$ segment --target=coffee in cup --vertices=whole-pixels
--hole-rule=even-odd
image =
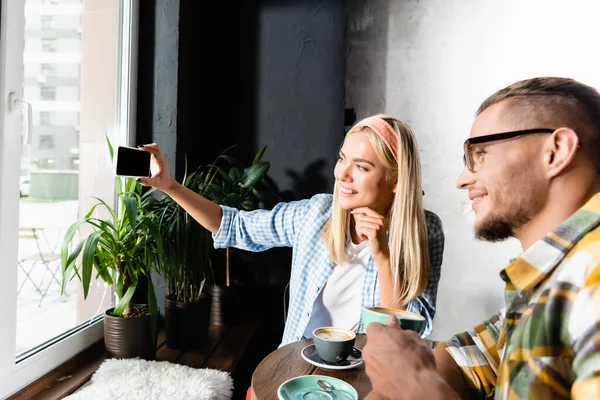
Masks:
[[[426,326],[426,321],[424,317],[418,314],[397,309],[382,307],[377,307],[364,307],[361,312],[362,317],[362,321],[365,331],[370,323],[377,322],[385,325],[388,318],[391,314],[396,317],[401,328],[414,331],[420,334],[422,334]]]
[[[356,335],[352,330],[336,327],[321,327],[313,330],[313,341],[316,350],[319,356],[323,361],[331,363],[339,363],[345,361],[351,353],[354,347]]]

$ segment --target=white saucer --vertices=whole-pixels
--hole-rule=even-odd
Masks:
[[[363,364],[363,360],[362,357],[355,357],[351,354],[347,359],[347,360],[339,364],[326,363],[318,356],[314,343],[303,348],[301,352],[302,358],[309,363],[316,366],[324,369],[335,370],[343,370],[355,368]],[[359,351],[361,349],[354,348]]]

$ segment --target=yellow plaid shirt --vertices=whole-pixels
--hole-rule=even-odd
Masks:
[[[598,193],[559,227],[525,251],[499,274],[506,283],[504,309],[475,327],[474,331],[461,333],[440,345],[450,353],[459,366],[475,398],[518,399],[600,399],[600,193]]]

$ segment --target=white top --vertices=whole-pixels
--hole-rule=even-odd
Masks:
[[[311,338],[314,329],[325,326],[332,326],[352,329],[359,320],[361,310],[364,275],[370,254],[366,240],[357,245],[351,242],[346,248],[349,256],[349,262],[335,267],[333,272],[314,303],[312,313],[304,334],[305,338]]]

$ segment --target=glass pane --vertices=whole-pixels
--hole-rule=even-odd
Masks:
[[[89,296],[84,301],[80,281],[70,281],[61,295],[61,272],[60,251],[66,229],[89,209],[88,200],[95,195],[112,204],[114,189],[106,136],[116,143],[126,139],[114,137],[113,132],[122,132],[116,125],[116,116],[120,106],[119,78],[121,71],[119,52],[123,38],[120,21],[122,2],[117,0],[26,0],[25,5],[25,23],[23,64],[24,76],[23,99],[31,104],[33,125],[31,144],[23,146],[20,174],[19,242],[16,353],[23,354],[99,315],[112,305],[112,290],[101,281],[91,286]]]

